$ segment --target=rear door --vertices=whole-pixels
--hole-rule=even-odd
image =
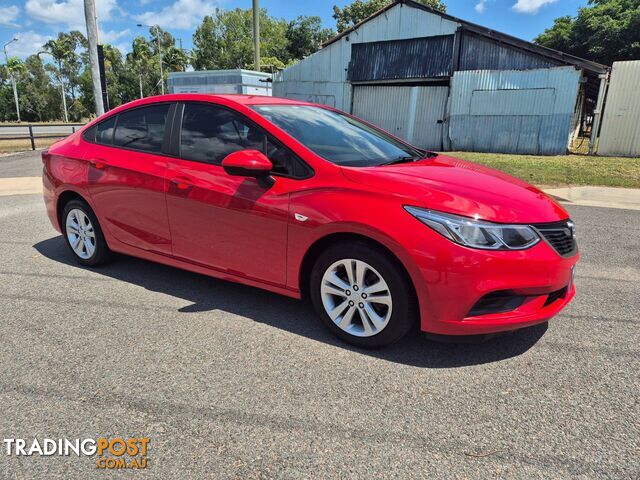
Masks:
[[[102,225],[119,241],[137,248],[165,254],[171,254],[171,239],[165,199],[167,158],[164,154],[164,148],[168,144],[170,119],[175,107],[173,103],[160,103],[127,110],[100,123],[87,133],[88,146],[84,157],[88,164],[88,188]]]

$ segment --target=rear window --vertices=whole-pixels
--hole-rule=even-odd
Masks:
[[[161,152],[167,116],[169,108],[169,104],[161,104],[138,108],[118,114],[113,141],[113,145],[153,153],[157,153]]]

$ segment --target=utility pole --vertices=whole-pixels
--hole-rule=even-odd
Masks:
[[[98,31],[96,15],[95,0],[84,0],[84,9],[86,24],[91,75],[96,114],[98,116],[104,115],[104,106],[102,92],[97,49],[98,41]]]
[[[260,43],[259,20],[259,0],[253,0],[253,29],[254,51],[254,65],[255,71],[260,71]]]
[[[160,74],[160,78],[161,94],[164,95],[164,85],[163,64],[162,49],[161,45],[160,34],[160,29],[159,25],[153,25],[137,24],[138,27],[145,27],[152,28],[156,30],[156,36],[158,52],[159,56]]]
[[[18,40],[18,38],[14,37],[9,42],[5,43],[3,47],[5,58],[6,65],[10,75],[12,86],[14,98],[17,117],[17,121],[20,122],[21,120],[20,115],[19,102],[16,82],[13,73],[9,70],[8,65],[9,60],[8,59],[7,49],[6,47],[10,44]]]

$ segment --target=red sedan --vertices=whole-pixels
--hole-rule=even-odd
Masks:
[[[44,197],[49,217],[81,265],[97,266],[118,252],[299,298],[308,295],[326,326],[344,341],[363,347],[378,347],[399,339],[416,324],[425,332],[450,335],[484,334],[517,329],[543,322],[558,313],[574,297],[573,272],[579,256],[575,239],[575,228],[564,209],[538,189],[506,174],[457,159],[421,150],[357,118],[324,106],[272,97],[188,94],[146,98],[115,109],[43,152]]]

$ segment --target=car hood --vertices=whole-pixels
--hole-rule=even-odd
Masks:
[[[347,179],[374,189],[404,196],[407,200],[416,199],[416,205],[435,210],[502,223],[536,223],[551,222],[565,219],[569,216],[561,206],[543,192],[521,180],[501,172],[470,162],[442,155],[414,162],[387,166],[359,168],[342,167],[342,172]]]

